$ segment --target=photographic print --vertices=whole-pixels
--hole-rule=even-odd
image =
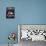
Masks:
[[[39,43],[41,40],[41,42],[45,42],[46,40],[46,25],[35,25],[31,24],[33,25],[29,24],[19,24],[18,27],[18,36],[20,44],[20,46],[25,46],[23,45],[27,46],[25,45],[32,46],[30,45],[34,42],[37,43],[35,42]]]
[[[15,18],[15,7],[7,7],[6,10],[6,18]]]

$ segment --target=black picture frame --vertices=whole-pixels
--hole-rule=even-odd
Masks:
[[[7,7],[6,10],[6,18],[15,18],[15,7]]]

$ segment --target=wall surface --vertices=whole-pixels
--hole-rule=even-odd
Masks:
[[[46,24],[46,0],[0,0],[0,44],[7,44],[8,43],[8,39],[7,39],[9,32],[16,32],[16,35],[18,31],[17,28],[17,24]],[[11,6],[15,7],[15,12],[16,10],[15,15],[16,16],[15,19],[6,19],[6,7],[8,7]],[[17,38],[16,41],[17,43]]]

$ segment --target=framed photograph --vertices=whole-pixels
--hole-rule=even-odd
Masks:
[[[6,10],[6,18],[15,18],[15,7],[7,7]]]
[[[27,40],[26,41],[28,40],[35,41],[46,41],[46,25],[42,24],[41,25],[39,24],[19,24],[18,27],[18,35],[19,41],[18,39],[19,42],[23,40]]]

